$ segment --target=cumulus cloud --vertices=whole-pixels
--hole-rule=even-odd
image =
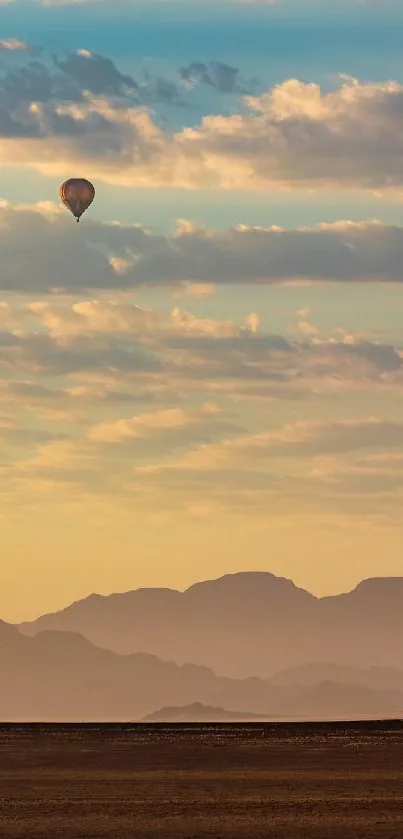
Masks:
[[[92,178],[111,183],[145,187],[208,188],[265,190],[275,188],[360,188],[374,192],[402,189],[401,144],[403,86],[395,82],[365,84],[344,76],[338,90],[324,93],[318,85],[290,79],[259,96],[245,96],[246,111],[228,116],[205,116],[198,127],[186,127],[175,133],[163,131],[147,108],[119,101],[105,93],[105,81],[108,76],[108,91],[121,84],[120,75],[102,60],[102,93],[80,90],[81,101],[63,103],[37,98],[20,113],[6,99],[0,115],[0,150],[5,163],[34,168],[43,173],[63,175],[68,166],[80,165]],[[93,60],[83,56],[74,56],[74,72],[83,73],[82,62],[90,67]],[[46,80],[42,70],[36,69],[35,83],[40,92]],[[18,77],[13,83],[15,91],[24,82]]]
[[[144,73],[140,82],[118,70],[113,61],[104,55],[81,48],[63,58],[54,55],[50,61],[44,54],[39,58],[41,50],[23,41],[8,39],[0,42],[0,55],[22,57],[28,52],[29,60],[13,61],[11,68],[6,61],[0,77],[0,137],[35,138],[44,140],[48,137],[60,138],[85,137],[90,127],[90,133],[100,133],[99,142],[104,131],[118,140],[119,129],[95,106],[88,104],[93,100],[97,102],[97,97],[103,97],[117,113],[134,106],[138,108],[146,103],[181,104],[178,86],[169,80]],[[89,107],[91,111],[83,118],[84,111]]]

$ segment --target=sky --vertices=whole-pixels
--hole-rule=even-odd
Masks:
[[[265,570],[290,579],[318,596],[351,590],[363,577],[402,575],[403,425],[403,63],[400,37],[403,14],[401,1],[363,2],[356,0],[278,0],[274,3],[233,0],[91,0],[0,0],[0,552],[0,618],[17,622],[59,609],[93,592],[105,594],[149,585],[184,589],[196,581],[247,570]],[[70,177],[85,177],[95,185],[95,200],[78,225],[57,197],[60,183]]]

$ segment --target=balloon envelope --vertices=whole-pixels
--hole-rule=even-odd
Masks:
[[[83,213],[86,211],[93,201],[95,194],[95,190],[93,186],[88,180],[79,178],[72,178],[65,181],[61,186],[59,190],[59,194],[62,201],[78,221]]]

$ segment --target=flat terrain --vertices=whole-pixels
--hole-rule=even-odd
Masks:
[[[403,836],[403,722],[356,723],[201,725],[0,725],[0,837],[4,839],[89,839],[96,836],[112,839],[200,839],[207,836],[231,839],[328,839],[396,839]]]

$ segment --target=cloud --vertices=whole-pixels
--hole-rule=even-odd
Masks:
[[[282,428],[236,438],[213,445],[206,445],[188,454],[175,464],[168,464],[168,468],[190,469],[207,471],[219,468],[231,469],[232,464],[236,470],[253,463],[264,468],[265,460],[276,458],[309,458],[325,454],[353,452],[365,449],[403,446],[403,424],[398,422],[389,422],[374,418],[366,418],[362,420],[345,420],[329,422],[310,420],[286,424]]]
[[[143,414],[125,419],[120,419],[110,423],[103,423],[90,428],[87,436],[90,441],[105,443],[117,443],[127,440],[136,440],[151,434],[159,433],[177,429],[182,430],[193,424],[220,413],[219,407],[213,403],[206,403],[200,411],[186,411],[181,408],[171,408],[147,414]]]
[[[338,90],[324,93],[318,85],[290,79],[259,96],[245,96],[246,112],[204,117],[199,127],[186,127],[175,133],[163,131],[147,108],[106,95],[105,88],[117,90],[124,77],[102,57],[76,56],[63,64],[83,80],[84,68],[96,59],[103,68],[98,85],[103,92],[98,94],[80,89],[81,101],[51,101],[38,97],[20,112],[5,102],[0,117],[0,151],[5,164],[31,167],[43,173],[62,176],[68,167],[79,165],[93,180],[140,187],[157,187],[266,190],[276,188],[324,188],[363,189],[374,193],[402,189],[401,144],[403,85],[393,82],[366,84],[343,76]],[[28,97],[27,80],[13,79],[15,98],[24,86],[24,96]],[[34,82],[39,90],[49,79],[38,67]]]
[[[7,318],[0,336],[0,371],[13,370],[20,380],[5,392],[4,399],[9,400],[20,392],[31,400],[52,398],[73,410],[73,405],[93,398],[96,405],[103,398],[92,388],[86,392],[90,381],[109,388],[104,401],[126,399],[119,387],[136,384],[136,399],[143,395],[153,401],[166,392],[171,394],[184,386],[191,391],[203,390],[212,396],[234,401],[251,400],[298,399],[309,393],[324,394],[375,388],[398,392],[403,382],[403,352],[394,346],[351,335],[341,337],[338,331],[327,337],[308,334],[293,340],[261,330],[258,316],[254,313],[245,316],[243,323],[197,316],[176,306],[170,312],[160,313],[139,306],[127,300],[117,301],[105,298],[84,300],[46,298],[7,309]],[[66,386],[44,391],[29,385],[29,373],[48,378],[54,376],[85,377],[85,388]]]
[[[209,499],[223,509],[241,514],[293,518],[295,514],[319,516],[324,513],[336,521],[339,516],[358,517],[370,527],[375,523],[393,526],[399,516],[403,487],[403,427],[401,423],[371,418],[322,422],[313,420],[288,424],[258,433],[228,437],[216,443],[195,447],[184,454],[144,465],[136,464],[134,471],[137,480],[143,479],[148,487],[161,493],[169,487],[171,498],[186,498],[188,503]],[[378,448],[378,455],[369,453]]]
[[[49,203],[12,207],[9,202],[0,200],[0,245],[2,257],[0,290],[34,294],[60,290],[79,293],[88,289],[108,290],[125,290],[151,286],[164,286],[187,293],[192,285],[209,291],[212,285],[245,284],[253,283],[261,285],[300,279],[321,281],[402,283],[403,247],[402,228],[376,221],[360,222],[338,222],[294,230],[240,226],[226,230],[214,230],[181,223],[171,235],[158,235],[138,225],[93,222],[89,212],[82,226],[83,233],[78,238],[76,229],[64,207]]]
[[[211,87],[220,92],[228,94],[235,93],[245,95],[254,94],[259,86],[258,80],[243,81],[240,77],[238,69],[220,61],[213,61],[207,65],[202,62],[192,62],[188,65],[180,68],[179,72],[183,81],[189,89],[201,83]]]
[[[118,142],[121,129],[100,112],[97,105],[91,105],[92,98],[97,102],[97,97],[103,97],[119,115],[127,108],[138,108],[146,103],[181,104],[178,86],[167,79],[144,73],[141,81],[137,82],[129,75],[120,73],[112,60],[101,54],[80,49],[62,58],[54,55],[50,61],[44,54],[38,59],[39,49],[25,42],[9,39],[0,42],[0,54],[25,58],[24,53],[29,53],[32,57],[28,60],[13,62],[11,69],[6,62],[4,72],[0,76],[0,138],[36,138],[43,141],[48,137],[60,138],[85,137],[88,132],[99,135],[98,143],[105,140],[111,152],[112,136]],[[86,117],[81,117],[86,110]]]
[[[135,489],[133,485],[133,464],[147,463],[156,457],[161,458],[186,451],[187,447],[213,441],[229,433],[238,433],[243,428],[231,422],[223,411],[214,403],[204,403],[199,409],[170,408],[141,412],[135,416],[128,416],[82,428],[79,436],[64,438],[60,435],[29,436],[30,443],[35,443],[31,457],[20,457],[12,463],[5,464],[14,480],[21,486],[30,489],[33,479],[50,483],[44,485],[44,491],[53,491],[55,483],[66,484],[70,490],[80,488],[91,492],[94,496],[116,492],[118,502],[126,496],[132,500],[135,492],[146,495],[147,490],[144,482]]]
[[[28,506],[65,505],[73,509],[127,511],[133,506],[149,515],[157,503],[159,511],[208,509],[266,515],[269,503],[272,514],[289,514],[290,502],[301,511],[323,508],[332,514],[361,512],[366,499],[365,516],[391,513],[387,505],[397,504],[401,472],[395,460],[365,465],[371,488],[365,489],[363,460],[403,452],[403,431],[398,419],[364,417],[319,422],[313,418],[284,423],[279,419],[295,400],[304,398],[303,413],[317,415],[319,398],[325,411],[332,411],[328,396],[342,397],[366,388],[371,394],[401,394],[403,354],[396,346],[379,344],[359,336],[334,331],[334,337],[303,334],[293,339],[266,333],[257,312],[246,313],[241,323],[198,316],[175,305],[169,312],[136,306],[129,295],[90,297],[65,296],[30,299],[7,297],[1,310],[0,345],[0,462],[2,510]],[[309,319],[310,311],[298,310],[299,317]],[[315,401],[309,408],[309,398],[315,393]],[[376,487],[376,475],[380,475],[380,489]],[[348,416],[348,400],[343,407]]]
[[[25,41],[12,38],[7,39],[0,39],[0,53],[5,52],[12,52],[10,53],[19,52],[36,52],[36,48],[32,45]]]
[[[300,512],[304,508],[308,513],[324,509],[333,516],[343,513],[351,515],[358,514],[369,520],[374,515],[385,515],[386,520],[393,521],[393,512],[400,508],[403,485],[403,424],[373,418],[320,422],[313,420],[286,424],[282,427],[247,435],[234,436],[212,444],[199,446],[176,458],[142,466],[135,466],[135,472],[156,488],[170,485],[171,492],[187,492],[189,499],[194,496],[207,497],[207,488],[210,487],[210,497],[229,507],[265,512],[270,508],[272,515],[281,513],[289,516],[297,503]],[[359,454],[370,450],[382,450],[377,454]],[[393,452],[394,447],[402,451]]]
[[[130,303],[105,300],[89,300],[73,303],[71,307],[59,306],[44,300],[27,304],[26,316],[38,321],[49,330],[50,334],[57,340],[61,341],[77,336],[91,336],[100,335],[117,336],[120,340],[126,336],[130,340],[140,337],[154,336],[168,339],[173,336],[220,338],[229,338],[257,332],[257,315],[250,315],[245,318],[245,327],[239,326],[231,320],[225,321],[209,318],[200,318],[175,306],[167,317],[158,316],[152,309],[146,309]]]
[[[74,81],[79,89],[88,91],[96,95],[106,94],[112,96],[129,96],[138,91],[138,85],[131,76],[120,74],[112,60],[100,54],[81,49],[61,60],[55,57],[55,64],[63,73]]]

